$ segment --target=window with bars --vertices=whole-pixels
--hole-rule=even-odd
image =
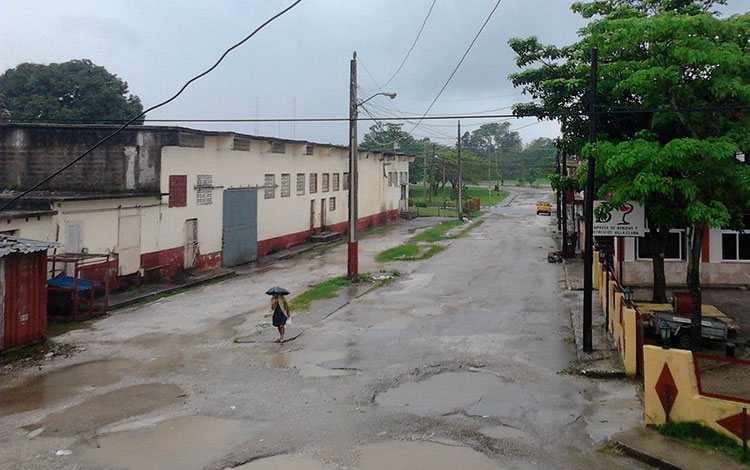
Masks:
[[[312,193],[317,193],[317,187],[318,189],[317,180],[317,175],[316,173],[312,173],[310,174],[309,185],[309,193],[314,194]]]
[[[750,232],[743,231],[722,230],[722,260],[729,261],[750,261]],[[750,214],[743,216],[743,227],[750,229]]]
[[[305,147],[305,155],[314,155],[314,146],[310,144],[307,144]]]
[[[232,150],[239,151],[249,151],[250,149],[250,141],[251,140],[234,137],[236,138],[233,138],[232,146]]]
[[[338,173],[334,173],[333,176],[333,191],[339,191],[340,189],[340,174]]]
[[[208,205],[212,204],[212,196],[213,192],[212,175],[197,175],[196,186],[196,203],[199,205]]]
[[[289,174],[282,174],[281,177],[281,192],[280,196],[283,197],[290,197],[290,193],[291,175]]]
[[[275,142],[271,142],[271,147],[270,152],[273,153],[285,153],[285,143],[281,142],[273,141]]]
[[[275,198],[275,192],[276,188],[275,179],[275,174],[265,174],[264,183],[264,199],[270,199]]]
[[[388,175],[388,186],[392,186],[396,185],[396,176],[397,176],[396,172],[389,172]]]
[[[335,197],[331,197],[330,199],[329,197],[329,208],[328,206],[329,211],[334,211],[336,208],[336,199]]]
[[[344,172],[343,175],[343,190],[345,191],[349,190],[350,186],[350,181],[349,174],[348,172]]]
[[[305,174],[303,173],[297,173],[296,188],[296,194],[299,195],[304,195],[305,193]]]
[[[322,176],[321,187],[321,191],[324,192],[328,192],[329,190],[329,183],[330,177],[328,173],[323,173]]]

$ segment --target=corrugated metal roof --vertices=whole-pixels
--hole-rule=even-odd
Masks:
[[[62,246],[60,243],[20,238],[4,235],[0,235],[0,258],[15,253],[30,253],[47,250],[47,249]]]

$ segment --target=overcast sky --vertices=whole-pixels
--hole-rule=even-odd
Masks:
[[[349,63],[354,50],[359,58],[360,100],[372,95],[395,72],[413,42],[433,0],[306,0],[232,52],[216,70],[192,85],[176,101],[148,115],[151,119],[303,118],[348,117]],[[188,79],[209,67],[230,46],[289,4],[293,0],[157,1],[82,1],[0,0],[0,69],[5,70],[24,62],[47,63],[86,58],[124,79],[146,108],[171,96]],[[440,115],[509,113],[511,104],[528,100],[507,81],[508,74],[518,71],[507,39],[536,35],[542,42],[564,45],[575,41],[583,20],[571,12],[569,0],[503,0],[464,62],[430,113]],[[437,0],[419,40],[403,68],[384,90],[399,93],[394,101],[380,96],[367,103],[375,116],[422,115],[438,92],[494,6],[497,0]],[[348,129],[347,122],[327,123],[183,123],[187,127],[233,131],[346,145]],[[557,124],[530,119],[510,120],[527,144],[536,137],[555,137],[560,133]],[[412,134],[447,143],[456,137],[455,120],[423,122]],[[747,11],[748,0],[730,0],[725,14]],[[462,119],[462,129],[472,130],[488,120]],[[372,123],[362,121],[359,126],[360,139]],[[406,123],[403,130],[412,130],[413,124]]]

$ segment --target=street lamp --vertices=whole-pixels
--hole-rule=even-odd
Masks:
[[[347,279],[352,280],[358,280],[358,247],[357,236],[358,202],[357,143],[357,129],[358,107],[364,104],[377,96],[386,96],[393,100],[397,93],[381,92],[377,93],[362,101],[357,100],[357,71],[356,52],[354,52],[350,65],[350,96],[349,119],[349,236],[347,266]]]
[[[672,330],[668,322],[662,320],[658,328],[659,335],[662,341],[662,345],[663,349],[671,349],[669,344],[672,333]]]

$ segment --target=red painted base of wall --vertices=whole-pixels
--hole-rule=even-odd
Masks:
[[[257,249],[257,255],[261,257],[273,252],[306,242],[310,236],[320,229],[308,230],[264,240],[258,242]],[[382,224],[399,217],[399,209],[395,209],[370,216],[358,219],[358,230],[362,230],[369,227]],[[340,223],[326,226],[327,230],[344,233],[348,228],[348,222],[342,222]]]

